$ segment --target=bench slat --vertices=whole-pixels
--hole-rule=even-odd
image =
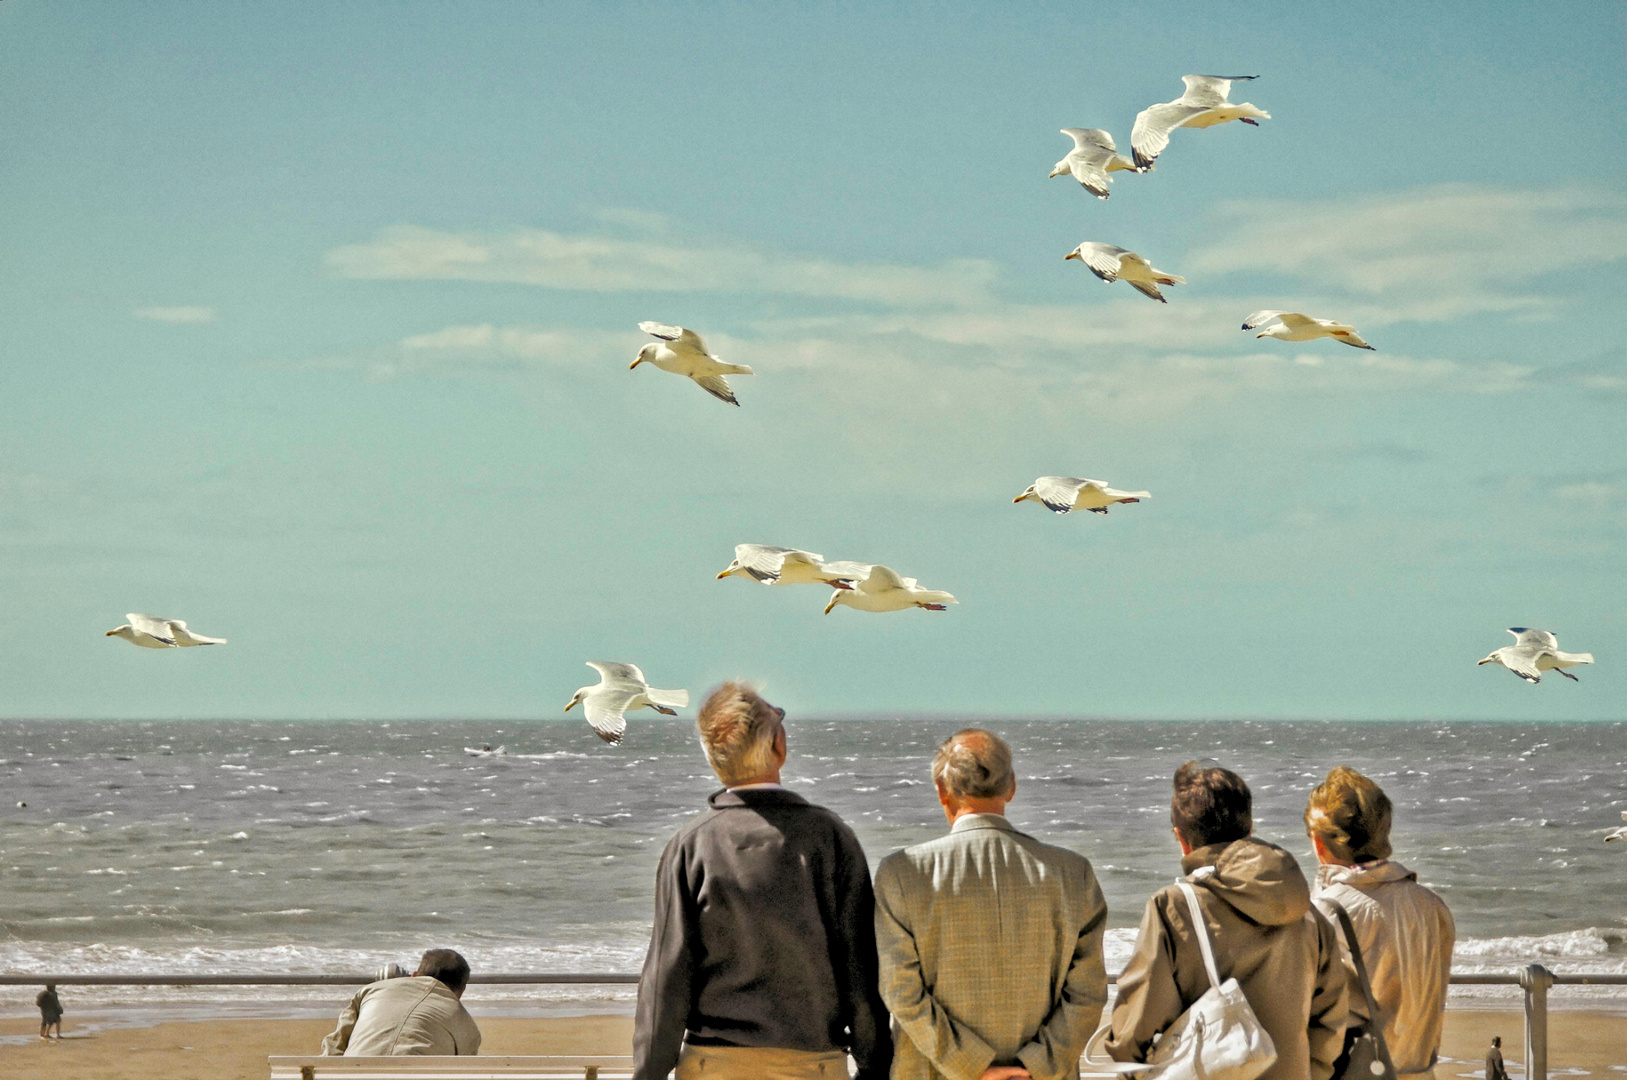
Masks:
[[[592,1069],[599,1080],[628,1080],[631,1076],[631,1057],[626,1055],[540,1055],[532,1056],[394,1056],[372,1057],[320,1056],[270,1056],[270,1080],[319,1080],[336,1077],[345,1080],[584,1080]]]

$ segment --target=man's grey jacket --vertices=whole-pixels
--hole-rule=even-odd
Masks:
[[[634,1033],[634,1080],[663,1080],[676,1063],[683,1043],[852,1053],[861,1080],[882,1080],[887,1074],[892,1052],[885,1010],[877,991],[878,970],[873,921],[874,897],[866,858],[854,833],[835,814],[779,787],[718,792],[709,799],[710,809],[685,825],[665,847],[657,869],[653,934],[640,981]]]
[[[876,927],[882,967],[882,996],[904,1035],[896,1040],[893,1080],[973,1080],[991,1065],[1022,1065],[1037,1080],[1077,1077],[1080,1052],[1100,1021],[1107,990],[1101,940],[1108,910],[1088,859],[1074,852],[1048,845],[1017,831],[999,814],[960,816],[946,836],[897,852],[883,861],[876,874]]]

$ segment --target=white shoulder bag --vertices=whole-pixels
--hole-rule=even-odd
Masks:
[[[1165,1030],[1151,1047],[1146,1064],[1094,1060],[1091,1053],[1112,1029],[1110,1023],[1100,1027],[1087,1043],[1082,1063],[1088,1071],[1126,1074],[1144,1072],[1158,1080],[1255,1080],[1278,1059],[1273,1041],[1258,1020],[1235,979],[1220,980],[1206,924],[1193,886],[1184,880],[1177,883],[1185,895],[1210,983],[1209,989]]]

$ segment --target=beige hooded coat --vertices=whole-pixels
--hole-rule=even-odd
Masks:
[[[1384,1036],[1400,1079],[1431,1076],[1441,1039],[1455,933],[1453,916],[1439,896],[1417,883],[1415,874],[1393,860],[1381,860],[1349,867],[1325,864],[1317,869],[1315,903],[1332,920],[1332,901],[1341,905],[1351,918],[1379,1007],[1385,1016]],[[1351,1023],[1366,1023],[1368,1010],[1352,967],[1348,972]]]
[[[341,1015],[337,1029],[323,1039],[322,1055],[371,1056],[410,1055],[477,1055],[482,1035],[455,993],[431,975],[379,980],[360,989]]]
[[[1182,859],[1182,867],[1196,887],[1222,979],[1235,978],[1257,1017],[1274,1042],[1279,1056],[1260,1080],[1328,1080],[1343,1043],[1346,1014],[1346,978],[1334,929],[1312,906],[1309,887],[1292,855],[1280,847],[1250,837],[1196,849]],[[1174,884],[1152,895],[1147,904],[1132,957],[1120,977],[1107,1051],[1119,1061],[1144,1061],[1155,1036],[1166,1029],[1210,987],[1184,896]]]

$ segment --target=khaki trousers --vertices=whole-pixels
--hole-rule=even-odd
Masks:
[[[813,1052],[776,1048],[713,1046],[697,1046],[684,1044],[675,1072],[676,1080],[845,1080],[849,1077],[846,1052]]]

